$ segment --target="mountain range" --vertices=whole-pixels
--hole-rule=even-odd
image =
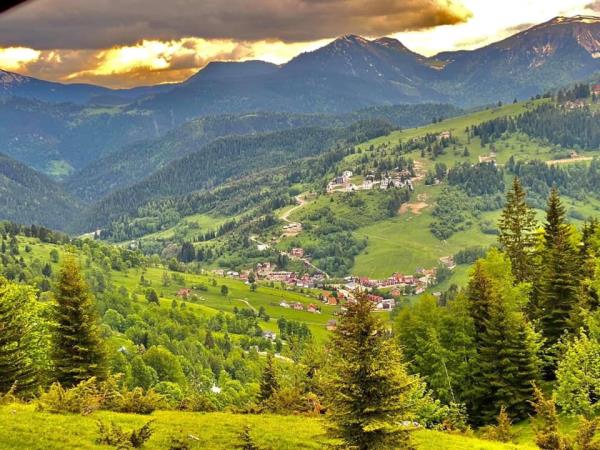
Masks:
[[[446,102],[467,106],[525,98],[556,86],[590,76],[600,68],[600,18],[588,16],[557,17],[503,40],[475,50],[446,52],[429,57],[413,52],[397,40],[387,37],[371,40],[355,35],[346,35],[317,50],[301,54],[284,64],[276,65],[260,61],[230,62],[213,62],[183,83],[118,90],[83,84],[66,85],[44,81],[0,71],[0,96],[19,96],[48,101],[65,101],[77,103],[129,103],[128,111],[147,110],[160,117],[179,123],[201,115],[231,113],[247,111],[341,112],[381,104],[433,102]]]
[[[207,188],[243,173],[244,155],[237,155],[226,172],[213,171],[206,164],[218,164],[219,155],[232,148],[247,149],[272,168],[268,158],[275,155],[283,161],[295,156],[315,155],[320,147],[317,139],[301,152],[287,142],[302,138],[302,129],[327,136],[360,121],[385,121],[395,127],[412,127],[462,113],[464,108],[528,98],[560,86],[594,78],[600,67],[600,17],[558,17],[476,50],[445,52],[429,57],[413,52],[396,39],[386,37],[371,40],[355,35],[345,35],[314,51],[301,54],[280,66],[262,61],[213,62],[182,83],[117,90],[85,84],[60,84],[0,71],[0,152],[4,155],[0,175],[5,177],[5,193],[23,199],[33,193],[16,194],[27,183],[15,182],[14,173],[26,174],[53,197],[50,202],[76,211],[114,196],[149,199]],[[188,182],[170,178],[170,171],[182,172],[186,167],[193,171]],[[174,191],[149,192],[168,179]],[[43,223],[61,228],[73,215],[64,213],[60,223]],[[14,219],[16,208],[4,208],[2,218]],[[268,141],[282,136],[283,147]],[[35,222],[37,213],[26,217]],[[44,172],[49,178],[30,169]]]

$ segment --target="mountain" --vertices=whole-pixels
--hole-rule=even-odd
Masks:
[[[395,39],[387,37],[371,40],[355,35],[343,36],[314,51],[304,53],[281,65],[258,61],[230,62],[212,62],[183,83],[116,90],[90,85],[52,83],[0,70],[0,97],[17,96],[53,102],[120,104],[130,103],[127,112],[147,111],[160,123],[169,123],[170,129],[198,116],[258,111],[341,113],[370,106],[402,103],[451,102],[465,107],[539,94],[549,89],[586,78],[600,69],[600,19],[592,16],[558,17],[500,41],[472,51],[445,52],[429,58],[414,52]]]
[[[45,176],[10,158],[0,153],[0,219],[12,221],[25,224],[34,223],[46,226],[55,229],[63,229],[69,224],[73,223],[77,215],[81,213],[81,207],[79,202],[68,194],[56,183]]]
[[[301,54],[282,66],[253,62],[211,64],[181,85],[174,86],[173,90],[137,102],[133,107],[170,115],[181,121],[200,115],[258,110],[301,112],[344,112],[374,105],[387,105],[396,103],[451,102],[464,107],[528,97],[542,93],[548,89],[586,78],[600,69],[600,18],[577,15],[573,17],[559,17],[521,32],[502,41],[471,51],[446,52],[427,58],[410,50],[396,39],[386,38],[370,40],[354,35],[343,36],[317,50]]]
[[[446,98],[429,87],[429,81],[437,74],[426,58],[409,50],[396,40],[387,38],[370,41],[353,35],[342,37],[315,51],[301,54],[287,63],[280,66],[253,61],[210,64],[184,83],[174,87],[171,91],[138,101],[130,108],[147,110],[168,115],[178,121],[184,121],[202,115],[263,110],[293,112],[318,112],[339,113],[376,105],[386,105],[432,101],[438,102]]]
[[[107,103],[128,103],[136,99],[158,93],[167,91],[171,89],[171,85],[144,86],[128,89],[111,89],[94,85],[77,83],[67,84],[46,81],[6,71],[0,69],[0,98],[9,97],[20,97],[40,100],[48,102],[68,102],[77,104],[96,103],[100,104]]]
[[[554,87],[585,79],[600,69],[600,17],[576,16],[574,17],[557,17],[547,22],[528,29],[501,41],[472,51],[447,52],[436,55],[433,59],[441,62],[444,66],[440,73],[443,78],[435,85],[438,90],[446,89],[450,92],[454,91],[460,95],[467,94],[471,95],[470,104],[475,100],[482,103],[500,100],[508,100],[512,97],[522,98],[532,96]],[[457,95],[450,95],[452,100],[457,100]]]

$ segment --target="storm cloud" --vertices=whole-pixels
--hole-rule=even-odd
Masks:
[[[85,0],[32,0],[0,16],[0,46],[23,46],[39,49],[104,49],[114,46],[131,45],[143,39],[169,40],[191,37],[210,39],[229,39],[241,41],[263,41],[304,42],[330,38],[347,33],[380,36],[402,31],[419,30],[445,25],[459,24],[469,19],[471,13],[457,0],[183,0]]]

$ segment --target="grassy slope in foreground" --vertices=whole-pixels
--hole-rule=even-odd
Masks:
[[[331,442],[325,435],[325,422],[321,419],[301,416],[245,415],[226,413],[190,413],[167,411],[158,411],[149,416],[103,412],[97,412],[88,416],[53,414],[36,412],[34,405],[9,404],[0,407],[0,450],[23,448],[35,450],[111,448],[95,444],[97,437],[97,421],[114,422],[126,430],[141,426],[149,420],[153,420],[153,435],[143,448],[150,449],[168,449],[171,437],[184,436],[192,449],[218,449],[229,450],[240,444],[239,433],[248,425],[251,430],[251,435],[260,448],[278,449],[323,449]],[[462,450],[475,449],[486,450],[533,449],[532,445],[509,445],[467,437],[424,430],[414,433],[418,450]],[[197,439],[188,439],[191,434]]]

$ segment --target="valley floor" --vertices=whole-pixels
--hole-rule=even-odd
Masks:
[[[127,431],[153,420],[153,435],[143,448],[150,449],[168,449],[173,437],[184,438],[192,449],[232,449],[241,444],[240,433],[248,426],[253,439],[260,448],[277,449],[318,449],[326,447],[333,442],[325,435],[325,424],[323,419],[300,416],[248,415],[225,413],[199,413],[158,411],[149,416],[103,412],[96,412],[88,416],[53,414],[37,412],[34,405],[11,404],[0,406],[0,450],[16,449],[49,450],[110,448],[95,442],[98,436],[97,421],[114,422]],[[504,444],[462,436],[423,430],[414,433],[414,440],[419,450],[460,450],[475,449],[486,450],[533,449],[537,447],[529,444]]]

